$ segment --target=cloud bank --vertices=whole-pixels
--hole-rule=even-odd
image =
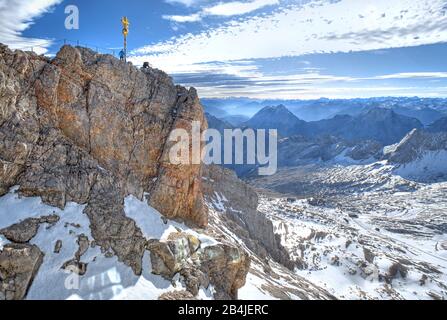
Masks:
[[[346,0],[317,0],[301,5],[294,1],[288,1],[286,6],[280,6],[273,11],[239,19],[231,19],[220,26],[192,34],[188,33],[170,40],[152,44],[133,51],[131,60],[138,65],[145,61],[149,61],[155,66],[177,76],[207,72],[219,73],[248,79],[255,82],[268,79],[256,66],[257,60],[300,56],[308,54],[325,53],[345,53],[408,47],[447,42],[447,5],[445,0],[376,0],[372,1]],[[232,13],[229,9],[235,2],[215,6],[214,12],[223,15]],[[290,86],[299,84],[283,78]],[[318,73],[310,74],[318,79],[323,76]],[[400,78],[409,78],[404,73]],[[293,76],[299,78],[304,76],[298,74]],[[415,78],[426,78],[420,75]],[[204,87],[201,92],[209,89]]]
[[[33,50],[40,54],[46,53],[48,47],[52,44],[51,40],[22,37],[22,33],[32,25],[35,20],[52,9],[56,5],[62,2],[62,0],[0,0],[0,42],[6,44],[14,49]]]
[[[238,1],[228,2],[224,3],[224,2],[219,3],[213,6],[203,8],[200,12],[189,15],[164,15],[163,18],[177,23],[196,22],[201,21],[205,17],[209,16],[228,17],[242,15],[247,14],[265,7],[268,6],[277,5],[281,2],[278,0],[252,0],[247,2]],[[187,0],[184,4],[189,6],[194,4]]]

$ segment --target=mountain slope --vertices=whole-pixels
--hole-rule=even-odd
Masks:
[[[447,117],[445,117],[443,118],[438,120],[427,127],[427,131],[435,133],[440,132],[447,132]]]
[[[421,181],[433,181],[447,177],[447,132],[432,133],[421,130],[413,130],[397,145],[389,147],[386,156],[393,165],[397,166],[396,173],[406,178]]]
[[[419,129],[423,127],[422,123],[416,119],[400,115],[389,109],[379,108],[374,108],[357,116],[341,115],[335,117],[331,119],[308,123],[309,131],[314,135],[328,134],[338,136],[348,141],[357,142],[364,140],[374,140],[386,145],[397,143],[409,132],[414,129]]]
[[[65,299],[70,295],[85,299],[129,298],[133,297],[156,298],[161,294],[193,298],[208,290],[212,299],[236,299],[239,288],[244,285],[251,259],[245,250],[219,236],[219,241],[206,236],[209,212],[203,200],[201,165],[174,165],[169,160],[169,152],[174,142],[168,139],[174,129],[192,130],[192,121],[200,121],[202,131],[208,126],[195,88],[188,89],[174,85],[169,75],[151,68],[138,69],[109,55],[101,55],[85,48],[64,46],[53,59],[0,46],[1,107],[0,120],[0,267],[0,299],[12,299],[35,298]],[[64,286],[67,278],[80,280],[80,288],[72,291]],[[171,284],[179,282],[182,293],[177,293]],[[148,294],[139,296],[145,288]]]
[[[411,118],[397,114],[391,110],[377,108],[369,111],[353,119],[347,126],[340,128],[339,133],[343,138],[353,141],[357,140],[358,141],[367,139],[378,141],[385,145],[393,144],[399,141],[409,132],[414,129],[418,129],[423,127],[421,123],[417,119]]]

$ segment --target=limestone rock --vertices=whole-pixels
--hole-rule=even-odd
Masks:
[[[204,182],[204,191],[205,197],[209,203],[213,204],[216,200],[216,193],[227,200],[225,208],[225,212],[220,212],[219,221],[212,221],[212,227],[219,228],[218,224],[224,224],[240,238],[242,239],[247,247],[262,258],[269,256],[286,267],[292,270],[300,264],[300,261],[293,261],[290,257],[286,249],[281,245],[280,236],[275,234],[272,222],[262,213],[257,210],[258,204],[258,196],[255,190],[237,177],[235,173],[227,169],[217,166],[204,166],[203,170]]]
[[[29,287],[30,287],[34,278],[38,271],[43,260],[43,254],[37,246],[25,244],[6,244],[0,254],[0,297],[1,297],[7,300],[20,300],[25,298]]]
[[[172,143],[167,142],[172,131],[179,128],[190,130],[192,121],[200,121],[202,131],[207,125],[199,99],[195,90],[175,86],[169,76],[161,71],[150,68],[140,70],[109,55],[101,55],[87,49],[64,46],[52,61],[34,54],[10,50],[1,44],[0,49],[0,162],[0,195],[5,194],[13,185],[20,185],[20,195],[41,197],[45,203],[63,209],[69,201],[86,205],[85,212],[90,219],[93,238],[103,251],[117,256],[119,260],[132,267],[135,273],[140,274],[146,240],[134,221],[125,216],[123,202],[124,197],[131,194],[142,200],[144,193],[149,194],[149,203],[167,217],[194,225],[205,226],[207,222],[207,212],[203,204],[201,180],[201,165],[171,165],[168,156]],[[26,241],[31,235],[27,235],[19,241]],[[33,222],[29,233],[34,234]]]
[[[219,244],[202,248],[194,246],[196,252],[190,249],[191,244],[199,243],[195,237],[182,233],[173,233],[167,241],[162,242],[155,240],[150,241],[148,248],[151,253],[152,272],[171,280],[176,274],[180,274],[183,278],[188,291],[196,297],[201,287],[208,288],[209,284],[213,284],[216,290],[215,298],[220,299],[237,299],[237,292],[245,283],[250,264],[250,257],[245,251],[235,246],[224,244]]]
[[[4,229],[0,230],[0,234],[4,235],[9,241],[17,243],[27,243],[34,238],[38,231],[40,224],[47,223],[51,225],[56,223],[59,221],[59,217],[56,215],[51,215],[38,218],[30,218]]]
[[[184,268],[188,262],[188,258],[194,253],[196,252],[200,245],[199,240],[189,235],[181,233],[175,233],[165,242],[161,242],[157,240],[149,241],[148,248],[151,252],[152,272],[170,279]],[[192,247],[195,251],[191,250]]]
[[[86,252],[89,249],[90,245],[88,237],[82,234],[82,235],[79,236],[77,242],[78,245],[78,249],[76,253],[75,254],[75,258],[76,260],[80,260],[81,258]]]
[[[87,268],[88,264],[81,261],[82,256],[86,253],[90,246],[89,238],[83,234],[78,236],[77,242],[78,246],[78,250],[75,253],[75,258],[64,263],[61,268],[76,274],[82,276],[87,272]]]
[[[158,300],[173,301],[185,300],[190,301],[197,300],[190,292],[186,291],[172,291],[174,292],[170,292],[162,294],[158,299]]]
[[[201,165],[174,166],[169,163],[168,158],[171,145],[167,140],[173,130],[179,128],[190,130],[192,121],[201,121],[203,131],[207,126],[196,91],[175,86],[169,76],[162,72],[151,68],[140,70],[109,55],[99,55],[87,49],[64,46],[53,60],[20,51],[10,51],[6,46],[0,46],[0,68],[2,92],[0,99],[0,157],[1,161],[0,194],[4,194],[12,185],[21,184],[21,194],[28,196],[41,196],[45,202],[63,208],[68,200],[86,204],[98,173],[103,167],[119,182],[121,195],[133,194],[140,199],[145,191],[151,194],[150,203],[164,215],[190,223],[205,226],[207,221],[206,211],[203,207],[200,176]]]
[[[139,276],[142,272],[142,262],[146,247],[151,251],[153,271],[168,278],[179,273],[184,277],[188,290],[196,295],[200,287],[207,287],[211,282],[217,288],[219,297],[236,297],[238,288],[244,283],[250,261],[248,255],[239,248],[222,244],[219,249],[201,248],[200,240],[188,234],[174,234],[165,242],[148,242],[134,220],[127,217],[124,210],[124,198],[132,194],[139,199],[144,198],[166,218],[184,222],[193,227],[206,227],[208,222],[208,212],[203,200],[201,164],[175,165],[170,162],[169,153],[174,143],[168,138],[175,129],[184,129],[191,134],[193,122],[200,122],[200,134],[208,127],[196,90],[175,86],[169,76],[161,71],[150,68],[140,70],[109,55],[101,55],[84,48],[66,46],[51,60],[34,54],[10,50],[0,44],[0,175],[0,196],[6,193],[12,186],[19,185],[20,196],[40,197],[44,203],[63,209],[69,201],[85,205],[84,213],[89,218],[92,240],[82,235],[78,237],[78,249],[74,256],[61,267],[81,275],[85,274],[88,266],[81,259],[91,244],[98,245],[106,257],[117,256],[118,260],[129,266]],[[26,243],[34,237],[41,223],[52,223],[50,218],[45,221],[29,219],[2,231],[13,241]],[[35,266],[29,273],[34,274],[40,264],[37,248],[26,246],[13,252],[30,250],[28,268]],[[13,298],[23,297],[26,292],[16,290]],[[56,241],[54,251],[59,253],[63,243]],[[6,246],[2,256],[11,250]],[[17,264],[17,273],[24,274]],[[229,268],[223,272],[218,272],[219,268]]]
[[[245,285],[246,277],[250,267],[250,260],[249,256],[245,251],[233,246],[223,244],[221,245],[208,247],[204,249],[201,258],[202,262],[201,269],[209,276],[211,284],[214,284],[216,290],[215,299],[237,299],[238,289],[242,288]]]
[[[60,240],[57,240],[55,245],[54,252],[54,253],[59,254],[62,248],[63,244],[64,243]]]
[[[87,271],[87,264],[74,259],[68,261],[63,264],[62,269],[69,271],[80,276],[84,276]]]

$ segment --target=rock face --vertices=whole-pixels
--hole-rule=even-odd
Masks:
[[[169,142],[169,136],[174,129],[184,129],[190,132],[193,121],[200,121],[203,131],[207,126],[197,93],[193,88],[189,90],[175,85],[167,75],[159,70],[149,69],[140,70],[109,55],[99,55],[87,49],[64,46],[53,60],[30,53],[11,51],[6,46],[0,46],[0,168],[0,195],[4,195],[13,185],[20,185],[20,193],[25,196],[39,196],[46,203],[63,209],[68,201],[86,205],[85,211],[91,222],[92,236],[104,252],[113,252],[120,260],[132,267],[136,274],[141,273],[141,262],[146,242],[135,222],[125,216],[123,198],[130,194],[142,199],[145,193],[149,194],[148,203],[168,218],[183,221],[192,225],[207,226],[207,212],[202,203],[201,165],[172,165],[168,158],[170,148],[174,142]],[[25,234],[16,242],[27,242],[36,228],[30,228],[30,235]],[[33,225],[36,221],[26,221]]]
[[[170,145],[168,138],[172,130],[179,128],[191,130],[191,121],[201,121],[203,130],[207,126],[200,103],[195,90],[176,87],[165,73],[152,69],[139,70],[108,55],[99,55],[87,49],[64,46],[53,61],[30,53],[12,52],[2,45],[0,49],[0,86],[2,93],[0,100],[0,156],[2,163],[0,193],[4,194],[12,185],[20,183],[22,192],[27,195],[40,195],[48,203],[63,207],[67,201],[88,202],[102,167],[112,175],[118,192],[122,194],[133,194],[141,198],[144,192],[150,192],[150,204],[167,216],[200,225],[206,225],[206,214],[203,210],[200,181],[200,165],[176,166],[169,163],[168,158]]]
[[[235,173],[227,169],[222,168],[218,166],[206,166],[204,169],[204,187],[205,197],[215,208],[219,213],[219,217],[214,217],[213,224],[219,228],[219,225],[223,224],[243,240],[246,246],[260,257],[265,258],[269,256],[274,260],[292,270],[296,267],[296,261],[291,260],[288,253],[281,244],[280,236],[275,234],[272,222],[262,213],[257,210],[258,204],[258,195],[249,185],[238,179]],[[219,201],[227,202],[225,206],[220,206]],[[225,207],[224,212],[220,211]]]
[[[432,133],[421,130],[413,130],[398,144],[390,148],[386,156],[392,164],[407,164],[422,158],[427,152],[434,152],[447,151],[447,132]]]
[[[45,204],[64,209],[69,201],[85,206],[83,212],[89,218],[92,240],[80,233],[77,240],[78,249],[60,268],[84,276],[88,267],[86,253],[91,245],[99,246],[105,257],[115,256],[133,270],[136,275],[142,275],[144,254],[147,249],[152,254],[152,272],[169,279],[178,274],[184,279],[188,293],[167,295],[159,298],[169,299],[178,296],[186,299],[196,297],[201,287],[208,288],[211,283],[216,290],[215,298],[224,299],[237,298],[237,291],[244,285],[250,262],[248,254],[239,247],[222,242],[206,247],[195,237],[188,234],[171,234],[166,241],[147,240],[134,220],[126,216],[124,199],[130,195],[147,200],[149,205],[159,211],[165,218],[182,222],[194,227],[206,227],[208,222],[208,211],[203,202],[201,165],[175,165],[170,163],[169,154],[174,142],[169,138],[175,129],[182,129],[191,134],[193,121],[201,122],[201,132],[208,126],[196,91],[174,85],[166,73],[153,69],[138,69],[111,56],[97,54],[84,48],[64,46],[53,60],[30,53],[13,51],[0,44],[0,196],[6,194],[12,186],[19,185],[18,194],[27,197],[40,197]],[[28,244],[37,234],[40,224],[58,223],[59,216],[26,219],[0,231],[12,244],[6,245],[0,255],[0,298],[19,299],[26,297],[26,293],[42,261],[43,254],[38,247]],[[48,254],[57,254],[65,249],[61,239],[55,245]]]
[[[2,252],[0,252],[0,300],[19,300],[25,298],[28,288],[30,287],[35,276],[42,263],[43,257],[43,253],[35,246],[24,244],[9,244],[4,247]]]
[[[445,181],[447,177],[447,132],[441,132],[433,133],[422,130],[413,130],[398,144],[386,148],[385,157],[395,168],[394,172],[399,175],[409,180],[428,183],[428,182]]]

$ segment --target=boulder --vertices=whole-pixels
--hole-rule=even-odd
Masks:
[[[219,244],[202,248],[202,247],[195,245],[201,242],[195,237],[184,233],[174,233],[165,241],[151,240],[148,245],[151,254],[152,273],[160,275],[171,281],[176,274],[180,274],[183,278],[187,289],[193,296],[197,296],[201,287],[208,288],[211,283],[216,290],[215,298],[220,299],[237,299],[237,292],[245,283],[250,264],[250,257],[246,252],[239,248],[231,245],[223,244]]]
[[[32,283],[34,278],[38,271],[42,263],[44,255],[37,246],[26,244],[6,244],[0,254],[0,300],[20,300],[25,298],[28,290]]]
[[[7,228],[0,230],[0,234],[6,237],[9,241],[17,243],[27,243],[36,236],[39,228],[40,224],[47,223],[53,225],[59,221],[59,217],[56,215],[52,215],[50,216],[45,216],[38,218],[32,218],[26,219],[22,221]]]

